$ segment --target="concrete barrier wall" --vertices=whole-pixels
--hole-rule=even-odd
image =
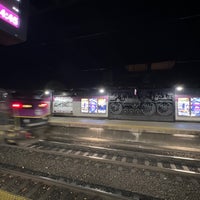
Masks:
[[[109,118],[114,119],[142,120],[153,121],[174,121],[175,110],[174,107],[174,96],[173,91],[167,89],[157,90],[138,90],[138,91],[131,89],[126,89],[122,90],[113,90],[110,92],[109,99]]]
[[[57,105],[65,105],[60,112],[54,113],[55,114],[63,114],[67,116],[87,117],[100,118],[121,119],[136,120],[159,121],[174,121],[175,110],[174,107],[174,95],[172,91],[166,89],[160,90],[146,90],[126,89],[116,89],[107,91],[109,95],[99,95],[79,93],[74,97],[64,97],[68,102],[59,103],[58,101]],[[56,105],[56,103],[53,104]]]

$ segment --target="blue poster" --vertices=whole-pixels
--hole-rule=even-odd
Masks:
[[[91,98],[93,99],[89,99],[89,113],[97,113],[97,99],[95,98]]]
[[[191,98],[191,116],[200,116],[200,98],[199,97],[197,98]]]

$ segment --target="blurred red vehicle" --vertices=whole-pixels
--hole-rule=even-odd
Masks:
[[[43,91],[35,91],[31,92],[23,91],[16,91],[11,93],[11,101],[12,115],[14,119],[20,119],[18,120],[19,122],[21,127],[30,127],[42,125],[47,123],[48,122],[48,118],[51,112],[50,111],[50,96],[45,94]]]

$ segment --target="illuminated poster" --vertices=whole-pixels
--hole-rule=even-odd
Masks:
[[[97,99],[95,98],[91,98],[93,99],[89,99],[89,113],[97,113]]]
[[[53,105],[53,112],[56,113],[72,113],[73,111],[73,99],[70,97],[66,97],[54,96]]]
[[[106,113],[106,99],[105,98],[102,98],[98,99],[98,113]]]
[[[88,113],[88,99],[81,99],[81,112],[84,113]]]
[[[189,107],[189,98],[178,98],[178,115],[181,116],[190,116]]]
[[[196,98],[191,98],[191,116],[200,116],[200,97]]]

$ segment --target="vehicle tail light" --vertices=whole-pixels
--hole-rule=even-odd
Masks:
[[[33,106],[29,104],[23,104],[22,107],[25,108],[32,108]]]
[[[46,103],[41,103],[37,106],[40,108],[45,108],[49,105]]]
[[[22,103],[12,103],[12,108],[17,109],[19,109],[23,107]]]
[[[33,106],[29,104],[24,104],[17,102],[13,103],[12,104],[12,108],[15,109],[28,108],[32,108]]]

